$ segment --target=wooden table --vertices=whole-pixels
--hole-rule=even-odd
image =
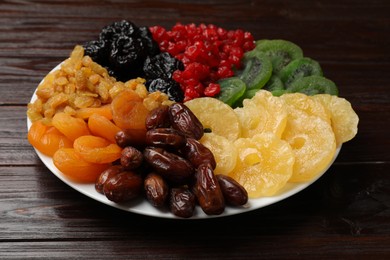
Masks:
[[[389,136],[390,124],[390,5],[389,1],[192,1],[22,1],[0,1],[0,259],[56,258],[71,259],[90,258],[135,259],[262,259],[309,258],[354,259],[359,258],[390,259],[390,140]],[[277,38],[291,40],[303,48],[305,55],[319,61],[326,76],[336,82],[340,90],[340,95],[350,101],[360,118],[359,131],[357,137],[344,145],[335,163],[324,176],[313,185],[296,195],[273,205],[244,214],[224,218],[201,220],[173,220],[148,217],[118,210],[93,200],[72,189],[57,178],[44,166],[26,139],[26,105],[38,83],[51,69],[68,56],[73,46],[95,38],[102,27],[120,19],[128,19],[139,25],[149,26],[159,24],[169,28],[177,22],[212,23],[230,29],[242,28],[253,33],[256,39]]]

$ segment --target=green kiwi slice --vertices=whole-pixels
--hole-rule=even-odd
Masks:
[[[322,76],[322,70],[319,63],[316,61],[310,58],[306,57],[298,59],[292,61],[285,67],[281,70],[279,75],[281,80],[285,85],[287,88],[295,81],[301,78],[302,78],[313,75]]]
[[[220,85],[221,90],[217,97],[217,98],[230,106],[234,106],[232,105],[238,101],[243,95],[244,94],[246,89],[246,85],[242,80],[237,77],[229,77],[231,78],[227,78],[217,81]]]
[[[247,89],[259,89],[263,87],[272,75],[272,64],[268,56],[263,53],[259,52],[255,50],[245,53],[243,59],[243,65],[244,69],[236,75],[246,84]]]
[[[287,92],[286,91],[286,90],[283,83],[279,77],[275,75],[272,75],[268,82],[266,84],[263,89],[270,91],[274,96],[279,96]]]
[[[265,40],[260,40],[256,42],[256,47],[255,49],[266,54],[271,60],[272,65],[274,74],[278,74],[284,67],[292,61],[303,57],[303,52],[301,48],[297,45],[289,41],[278,39],[273,40],[263,39]]]
[[[304,77],[296,80],[297,81],[292,82],[288,89],[289,92],[298,92],[303,93],[307,95],[323,94],[338,95],[338,89],[335,83],[332,81],[324,77],[320,76],[313,75],[313,76]]]

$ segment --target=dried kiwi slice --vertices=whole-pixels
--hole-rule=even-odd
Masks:
[[[312,75],[314,76],[310,76],[298,79],[292,83],[288,89],[289,92],[298,92],[303,93],[307,95],[323,94],[338,95],[338,89],[335,83],[332,81],[324,77],[320,76]]]
[[[281,70],[279,75],[281,80],[285,85],[287,87],[288,87],[295,81],[301,78],[314,75],[321,76],[323,75],[322,70],[319,63],[316,61],[310,58],[306,57],[294,60]]]
[[[274,96],[280,96],[285,93],[287,92],[283,83],[279,77],[275,75],[272,75],[272,76],[270,79],[266,84],[263,89],[270,91]]]
[[[272,64],[268,56],[256,50],[254,50],[245,53],[243,58],[243,62],[244,70],[238,73],[238,77],[245,83],[248,89],[259,89],[263,87],[272,75]]]
[[[278,39],[273,40],[269,40],[265,39],[266,40],[260,40],[256,42],[256,47],[255,49],[266,54],[271,60],[273,68],[273,74],[277,74],[288,64],[292,61],[303,57],[303,52],[301,48],[297,45],[289,41]]]
[[[237,77],[231,77],[229,78],[223,79],[217,82],[220,84],[220,88],[221,90],[217,97],[217,98],[230,106],[234,106],[232,105],[238,101],[243,95],[244,94],[246,89],[246,85],[242,80]]]

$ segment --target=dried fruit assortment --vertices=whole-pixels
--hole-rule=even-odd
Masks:
[[[96,39],[74,48],[70,56],[55,70],[48,74],[36,90],[36,99],[28,105],[27,114],[32,124],[28,133],[28,140],[37,150],[52,158],[54,164],[66,177],[75,182],[94,183],[96,191],[119,204],[142,196],[156,208],[168,208],[175,216],[192,217],[197,205],[208,215],[220,215],[227,205],[237,207],[245,205],[249,199],[276,195],[289,182],[304,182],[313,179],[326,168],[334,157],[337,147],[353,138],[357,133],[358,117],[347,100],[337,97],[338,91],[336,85],[324,76],[319,63],[305,56],[299,46],[285,40],[260,40],[255,42],[251,33],[240,30],[228,30],[213,25],[177,24],[168,30],[160,26],[138,27],[129,21],[120,21],[104,27]]]

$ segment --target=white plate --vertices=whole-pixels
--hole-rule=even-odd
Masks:
[[[116,208],[126,211],[144,215],[162,218],[178,218],[167,210],[161,210],[154,207],[144,199],[140,199],[127,203],[120,203],[122,204],[115,203],[109,200],[103,195],[99,193],[95,190],[94,184],[82,184],[71,181],[58,170],[53,163],[52,158],[43,154],[34,148],[38,156],[54,175],[74,189],[87,196],[95,200]],[[261,208],[275,203],[285,199],[301,191],[311,185],[327,171],[339,154],[341,147],[338,147],[334,157],[324,171],[322,172],[315,178],[309,182],[301,183],[288,183],[276,196],[254,199],[250,199],[246,205],[242,207],[233,207],[227,206],[224,212],[220,215],[207,215],[202,211],[200,207],[196,207],[194,214],[190,219],[199,219],[221,217],[243,213]],[[27,126],[29,130],[31,125],[31,121],[27,117]],[[34,102],[36,99],[35,91],[30,102]],[[59,68],[61,63],[52,70],[53,71]]]

